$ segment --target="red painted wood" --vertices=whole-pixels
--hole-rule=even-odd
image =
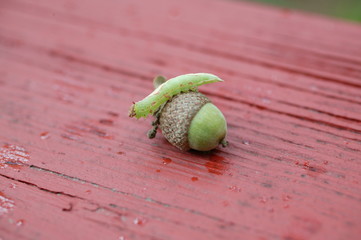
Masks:
[[[286,10],[230,1],[171,1],[167,0],[139,1],[40,1],[8,0],[0,3],[0,239],[293,239],[358,239],[361,234],[361,56],[361,29],[359,25]],[[160,134],[153,140],[145,138],[151,119],[137,121],[126,116],[132,101],[139,101],[152,90],[152,78],[159,73],[170,77],[190,72],[211,72],[223,78],[225,83],[208,85],[200,87],[223,112],[228,122],[230,146],[208,153],[180,152],[169,144]]]

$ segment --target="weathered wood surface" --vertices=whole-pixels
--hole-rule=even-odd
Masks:
[[[361,27],[355,24],[256,5],[229,1],[183,0],[125,1],[49,1],[1,0],[0,8],[0,239],[264,239],[360,239],[361,228]],[[230,146],[209,153],[181,152],[168,144],[160,134],[153,140],[145,138],[152,119],[135,121],[127,116],[129,106],[150,93],[154,76],[160,73],[169,77],[191,72],[210,72],[223,78],[226,82],[200,87],[224,113],[228,121]]]

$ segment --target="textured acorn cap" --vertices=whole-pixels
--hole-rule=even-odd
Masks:
[[[198,112],[205,104],[210,103],[210,101],[207,97],[202,94],[198,92],[188,92],[186,93],[182,93],[175,96],[164,106],[160,115],[159,122],[159,126],[164,136],[170,143],[178,148],[183,151],[186,151],[190,149],[188,138],[188,131],[192,120]]]

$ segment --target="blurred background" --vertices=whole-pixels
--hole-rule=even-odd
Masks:
[[[239,0],[244,1],[259,2],[277,6],[293,9],[297,9],[310,12],[317,13],[334,17],[341,18],[347,20],[356,21],[361,22],[361,0]]]

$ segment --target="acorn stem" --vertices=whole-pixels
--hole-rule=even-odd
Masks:
[[[156,134],[157,134],[157,130],[159,126],[160,123],[159,120],[162,109],[164,106],[163,104],[154,115],[155,119],[152,123],[153,128],[152,129],[148,131],[147,135],[149,139],[155,138]]]
[[[157,132],[158,126],[159,125],[154,125],[152,129],[148,131],[147,135],[149,139],[151,139],[155,137]]]
[[[224,138],[220,143],[222,146],[223,147],[227,147],[229,144],[229,142]]]
[[[161,75],[156,76],[153,80],[153,83],[154,89],[158,88],[160,85],[167,81],[165,77]]]

